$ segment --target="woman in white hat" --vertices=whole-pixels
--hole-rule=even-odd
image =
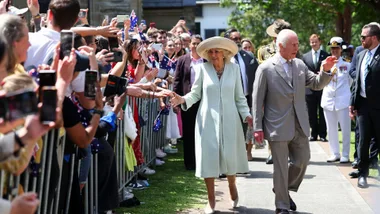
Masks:
[[[244,135],[239,115],[252,126],[252,118],[243,91],[239,67],[236,64],[230,63],[230,59],[237,53],[238,49],[237,45],[232,41],[228,39],[220,37],[212,37],[200,43],[196,50],[201,57],[207,59],[207,63],[200,64],[195,67],[195,79],[190,93],[182,97],[174,93],[171,100],[173,107],[182,104],[182,110],[187,110],[197,101],[201,100],[196,120],[195,135],[196,159],[196,176],[205,179],[208,195],[208,204],[205,209],[205,213],[214,213],[215,202],[214,178],[219,176],[219,174],[226,174],[228,179],[230,191],[232,207],[236,207],[238,200],[238,195],[235,183],[236,172],[248,172],[248,165],[246,157]]]
[[[350,88],[352,81],[348,72],[350,69],[350,64],[341,58],[342,48],[345,44],[341,37],[332,37],[328,45],[331,51],[331,55],[337,57],[338,61],[331,71],[336,73],[331,81],[323,90],[321,102],[321,106],[324,110],[324,114],[326,119],[330,149],[332,156],[326,162],[335,162],[340,161],[340,163],[349,163],[350,145],[350,130],[351,124],[349,114],[349,109],[351,93]],[[342,156],[340,152],[338,134],[338,122],[342,131],[343,142]]]

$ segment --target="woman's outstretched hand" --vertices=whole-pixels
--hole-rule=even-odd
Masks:
[[[171,101],[171,105],[174,107],[175,107],[181,104],[185,103],[185,99],[181,96],[180,96],[174,92],[173,92],[171,96],[172,97],[170,101]]]

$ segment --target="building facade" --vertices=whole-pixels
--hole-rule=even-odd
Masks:
[[[228,18],[234,9],[233,7],[227,8],[221,8],[219,0],[197,0],[196,3],[196,18],[195,16],[196,33],[200,34],[204,39],[214,36],[220,36],[228,27]]]
[[[186,26],[193,31],[195,28],[194,19],[195,21],[195,12],[196,0],[143,0],[143,17],[146,21],[148,26],[152,22],[156,23],[156,27],[159,29],[171,30],[174,25],[179,21],[180,17],[184,18],[186,22]]]

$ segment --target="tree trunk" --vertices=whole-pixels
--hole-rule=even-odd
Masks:
[[[336,27],[336,36],[342,37],[342,38],[345,42],[349,43],[351,42],[352,22],[352,7],[348,2],[345,6],[343,13],[339,12],[337,12]]]
[[[351,36],[352,30],[352,7],[348,2],[345,6],[343,17],[344,21],[343,30],[343,37],[342,37],[345,42],[350,43],[351,43],[351,39],[352,35]]]
[[[343,14],[341,12],[337,12],[336,25],[336,36],[343,37],[343,35],[344,21]]]

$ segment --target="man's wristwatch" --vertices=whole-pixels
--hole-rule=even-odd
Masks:
[[[104,111],[102,110],[97,109],[93,109],[92,112],[92,114],[99,114],[101,118],[102,116],[103,118]]]

